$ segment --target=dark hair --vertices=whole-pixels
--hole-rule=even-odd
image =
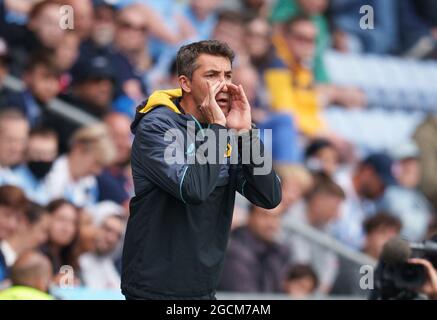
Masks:
[[[27,62],[25,69],[25,72],[31,72],[35,70],[38,66],[41,66],[45,68],[50,74],[51,75],[55,77],[60,77],[61,73],[59,69],[56,65],[52,55],[52,52],[49,50],[45,50],[43,51],[39,51],[32,55]]]
[[[295,264],[289,268],[286,279],[287,281],[291,281],[304,278],[309,277],[313,280],[314,285],[313,290],[317,288],[319,284],[319,280],[317,275],[316,273],[311,266],[304,264]]]
[[[321,150],[327,148],[334,148],[335,150],[335,147],[331,141],[324,139],[314,139],[308,146],[305,151],[305,158],[307,159],[315,155]]]
[[[37,204],[38,203],[31,202],[28,208],[25,212],[25,217],[30,224],[33,225],[39,222],[43,216],[44,214],[48,214],[48,211],[43,207]]]
[[[283,23],[283,31],[284,29],[285,33],[289,33],[294,25],[300,22],[307,22],[314,23],[312,19],[309,15],[302,13],[299,14],[294,16]]]
[[[190,79],[192,78],[193,73],[197,68],[196,62],[198,58],[201,54],[205,54],[224,57],[228,58],[232,65],[232,63],[235,55],[231,48],[225,43],[217,40],[204,40],[206,41],[195,42],[181,47],[177,54],[176,60],[177,72],[178,76],[184,75]]]
[[[56,270],[62,265],[69,265],[74,268],[78,268],[78,257],[76,253],[76,249],[79,238],[79,220],[77,219],[75,236],[71,243],[61,248],[60,255],[59,254],[60,261],[57,261],[57,258],[53,256],[49,248],[51,244],[51,240],[49,239],[45,246],[42,247],[43,252],[48,256],[52,264],[54,273],[58,273],[59,270]],[[62,206],[67,205],[74,207],[79,219],[79,212],[76,206],[70,202],[64,199],[57,199],[52,201],[48,204],[46,208],[49,214],[52,214],[56,211]]]
[[[252,17],[251,15],[242,13],[238,11],[226,9],[223,9],[217,12],[217,19],[218,23],[224,21],[232,23],[241,25],[242,26]]]
[[[0,186],[0,206],[7,207],[17,211],[21,211],[25,212],[27,209],[29,204],[28,200],[23,191],[19,188],[15,186],[8,185]]]
[[[401,230],[402,226],[400,219],[387,212],[380,212],[376,214],[375,215],[368,218],[363,222],[363,229],[364,227],[365,234],[369,234],[382,227],[387,228],[392,228],[398,231],[398,232]]]
[[[73,207],[77,210],[79,209],[72,203],[66,200],[61,198],[62,199],[56,199],[51,201],[46,207],[47,211],[50,213],[52,213],[64,205],[68,205]]]
[[[347,198],[342,188],[331,178],[327,174],[320,172],[316,172],[318,173],[313,173],[314,183],[313,187],[306,195],[306,199],[309,200],[313,198],[316,194],[320,194],[322,193],[332,195],[343,199]]]
[[[49,127],[42,126],[38,126],[30,130],[29,137],[38,136],[48,137],[52,137],[57,140],[58,140],[58,136],[57,132],[53,129]]]

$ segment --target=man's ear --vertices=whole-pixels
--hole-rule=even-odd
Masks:
[[[183,91],[184,92],[190,93],[191,91],[191,82],[189,78],[186,76],[182,75],[178,77],[179,84]]]

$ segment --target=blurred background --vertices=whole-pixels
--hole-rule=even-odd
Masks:
[[[133,137],[129,128],[137,106],[155,90],[178,87],[174,56],[181,45],[198,40],[215,39],[227,42],[235,52],[234,82],[243,84],[252,108],[252,118],[260,129],[273,129],[272,151],[275,168],[282,180],[283,200],[279,207],[269,211],[251,206],[241,197],[237,197],[231,236],[217,298],[261,299],[364,298],[369,292],[360,283],[362,265],[375,265],[385,242],[398,235],[410,241],[428,240],[437,230],[437,46],[437,2],[428,0],[25,0],[0,0],[0,299],[120,299],[120,258],[130,196],[134,196],[130,165],[130,150]]]

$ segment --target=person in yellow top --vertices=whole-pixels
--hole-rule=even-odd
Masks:
[[[319,84],[315,82],[312,66],[316,49],[317,29],[310,17],[299,15],[284,24],[281,30],[273,36],[273,41],[276,52],[279,57],[285,64],[287,68],[271,68],[266,70],[265,77],[266,86],[269,92],[272,106],[275,110],[281,111],[288,110],[294,114],[299,128],[306,136],[313,137],[328,134],[329,129],[321,114],[322,109],[327,105],[335,104],[347,107],[362,106],[366,104],[364,95],[360,90],[353,88],[345,88],[330,84]]]
[[[27,251],[20,256],[12,267],[11,270],[10,278],[12,282],[12,286],[4,290],[0,291],[0,300],[54,300],[55,298],[48,293],[47,294],[52,277],[52,270],[50,262],[45,256],[38,252],[34,251]]]

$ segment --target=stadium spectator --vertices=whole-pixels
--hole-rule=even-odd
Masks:
[[[24,160],[28,139],[29,129],[29,125],[26,119],[22,113],[16,110],[8,109],[0,110],[0,185],[9,184],[17,184],[18,180],[13,169],[22,164]]]
[[[50,215],[50,223],[48,233],[48,240],[40,247],[41,251],[49,258],[55,280],[59,280],[62,276],[61,269],[62,266],[71,266],[76,273],[79,269],[76,252],[76,247],[79,234],[79,213],[77,208],[66,200],[61,199],[50,202],[47,208]]]
[[[49,196],[47,187],[46,178],[51,169],[54,162],[58,156],[58,138],[55,131],[47,127],[39,127],[31,130],[29,136],[25,160],[25,164],[14,170],[14,173],[17,178],[17,184],[26,194],[29,199],[41,205],[46,205],[49,201]]]
[[[359,162],[352,171],[346,170],[337,175],[336,180],[346,193],[346,200],[342,209],[341,217],[335,222],[331,229],[331,233],[338,239],[347,245],[359,249],[363,244],[364,236],[362,226],[364,220],[371,215],[375,214],[387,188],[392,185],[396,184],[392,169],[393,163],[391,157],[384,153],[374,153]]]
[[[310,226],[327,234],[329,225],[339,217],[341,205],[345,198],[344,190],[330,178],[324,174],[314,174],[314,187],[305,195],[305,205],[296,209],[284,216],[283,224],[285,228],[288,224],[292,225],[296,224]],[[325,294],[329,292],[339,271],[338,264],[338,258],[335,253],[324,248],[317,244],[313,243],[300,235],[295,234],[291,234],[285,229],[283,232],[282,242],[288,246],[291,253],[293,263],[302,263],[311,265],[317,274],[320,281],[319,291]]]
[[[428,115],[420,125],[417,128],[413,136],[414,141],[417,143],[421,154],[420,161],[421,174],[420,189],[426,196],[433,206],[434,210],[437,210],[437,174],[435,168],[437,168],[437,160],[435,156],[437,148],[437,141],[435,138],[437,134],[437,117],[433,115]]]
[[[54,297],[47,293],[51,284],[52,272],[49,260],[42,254],[36,251],[27,251],[19,257],[11,269],[11,273],[12,287],[0,292],[0,300],[54,300]]]
[[[323,59],[323,54],[330,45],[331,40],[327,18],[324,15],[329,3],[329,0],[277,0],[274,5],[271,12],[270,20],[278,26],[274,37],[275,45],[280,47],[285,45],[284,40],[281,35],[280,29],[282,24],[284,24],[300,15],[304,15],[309,17],[316,27],[316,36],[314,40],[316,43],[313,70],[316,81],[320,83],[324,83],[329,82],[329,76],[326,70]]]
[[[99,200],[111,200],[128,208],[128,201],[131,195],[133,195],[133,181],[130,172],[130,157],[132,141],[132,137],[130,129],[131,120],[125,114],[114,112],[112,112],[106,116],[104,120],[116,149],[116,157],[113,163],[104,170],[101,175],[97,176],[97,180],[99,187]]]
[[[69,5],[72,7],[74,14],[73,19],[74,17],[74,27],[73,31],[77,34],[81,41],[88,39],[91,35],[92,28],[94,23],[94,9],[92,0],[62,0],[62,5]]]
[[[394,166],[394,175],[398,183],[397,185],[389,186],[386,191],[379,207],[382,210],[390,212],[401,220],[403,227],[401,231],[401,236],[410,241],[420,241],[424,240],[429,225],[433,216],[433,211],[431,205],[423,194],[417,190],[421,175],[419,162],[420,160],[420,153],[416,144],[411,141],[398,146],[393,150],[392,155],[395,161]]]
[[[219,12],[217,18],[217,22],[214,29],[212,33],[212,39],[218,40],[226,43],[232,48],[235,53],[236,57],[235,63],[242,63],[247,62],[248,58],[244,39],[245,31],[243,15],[239,12],[229,11],[224,10]]]
[[[40,52],[30,57],[26,67],[24,68],[23,81],[26,87],[25,91],[12,95],[9,99],[10,106],[18,107],[26,116],[31,127],[35,127],[40,125],[45,122],[47,117],[50,117],[50,112],[47,112],[47,106],[60,92],[60,84],[59,86],[60,73],[55,64],[51,56],[46,52]]]
[[[81,208],[79,211],[78,234],[77,242],[74,249],[75,251],[75,256],[79,258],[82,255],[91,252],[95,250],[97,234],[98,232],[97,227],[94,222],[94,220],[92,216],[94,213],[87,209]]]
[[[55,51],[53,55],[54,64],[55,64],[61,75],[60,80],[60,93],[67,93],[72,81],[72,76],[70,71],[73,66],[77,60],[79,56],[79,50],[80,40],[78,36],[73,32],[66,32],[63,37]]]
[[[4,83],[5,79],[8,74],[9,70],[9,66],[8,66],[10,59],[9,53],[8,46],[6,42],[3,38],[0,38],[0,110],[5,107],[5,106],[10,105],[9,100],[9,98],[12,93],[12,91],[5,87]]]
[[[400,220],[394,216],[384,212],[378,212],[377,214],[366,219],[363,226],[365,236],[364,245],[361,251],[377,261],[380,257],[383,247],[386,242],[399,234],[402,225]],[[343,257],[339,261],[340,270],[343,270],[338,275],[331,293],[337,295],[350,295],[358,297],[366,297],[369,292],[360,287],[361,280],[360,280],[363,275],[362,266]]]
[[[333,178],[339,167],[340,156],[338,151],[333,143],[328,140],[324,139],[316,139],[307,146],[305,153],[305,161],[306,167],[313,171],[319,171],[324,173]]]
[[[273,79],[267,82],[268,89],[272,96],[272,106],[277,110],[291,111],[296,118],[297,123],[301,131],[308,136],[312,136],[326,134],[330,131],[326,122],[323,118],[321,112],[324,107],[333,104],[335,104],[349,108],[365,106],[367,102],[364,93],[360,90],[353,87],[347,87],[328,84],[319,84],[315,82],[311,66],[316,50],[317,29],[313,22],[309,17],[300,15],[285,23],[282,29],[284,43],[279,45],[275,44],[276,49],[280,58],[286,63],[291,72],[292,79],[282,79],[293,88],[292,95],[286,96],[283,95],[281,89],[274,84]]]
[[[319,281],[317,275],[311,266],[303,264],[295,264],[288,270],[287,277],[284,284],[284,290],[291,298],[296,299],[304,299],[311,295],[315,294],[319,285]]]
[[[148,47],[149,29],[150,23],[143,18],[147,15],[145,6],[139,4],[135,4],[122,8],[116,15],[116,24],[114,40],[114,47],[119,53],[127,58],[131,66],[130,76],[125,76],[122,86],[124,94],[132,100],[131,108],[133,109],[136,102],[144,99],[144,95],[147,91],[146,85],[147,81],[147,72],[151,69],[154,62],[150,54]]]
[[[280,206],[280,211],[286,213],[293,210],[297,207],[303,205],[303,199],[304,195],[312,189],[314,181],[313,177],[310,173],[304,166],[300,165],[276,165],[275,170],[280,178],[281,180],[282,196],[282,200]]]
[[[120,286],[120,276],[114,264],[114,253],[118,246],[122,237],[125,223],[124,220],[122,210],[118,210],[114,212],[106,210],[104,214],[99,217],[98,231],[94,251],[82,255],[79,259],[82,277],[86,286],[96,289],[118,289]]]
[[[19,226],[19,222],[27,209],[28,201],[23,192],[19,188],[12,186],[0,186],[0,244],[6,239],[14,235]],[[0,246],[0,282],[4,280],[8,277],[8,269],[5,254]]]
[[[12,59],[10,68],[12,74],[20,76],[28,62],[29,56],[35,52],[55,50],[61,41],[65,31],[59,27],[59,22],[60,2],[56,0],[47,0],[38,2],[34,5],[29,13],[28,21],[26,25],[17,25],[16,23],[8,24],[7,29],[3,35],[10,45],[11,55]]]
[[[20,221],[17,230],[10,236],[1,242],[0,248],[4,255],[7,267],[12,267],[12,266],[20,255],[26,251],[37,249],[48,240],[48,229],[50,221],[50,218],[46,209],[34,203],[30,203],[26,211],[25,209],[24,215],[20,217]]]
[[[246,226],[235,229],[232,234],[225,258],[221,281],[218,290],[239,292],[266,293],[277,293],[282,292],[282,286],[289,263],[289,252],[287,248],[277,243],[275,239],[279,231],[281,223],[281,216],[274,210],[266,210],[258,207],[252,206],[249,212],[248,222]]]
[[[100,123],[79,129],[73,136],[71,142],[71,148],[68,154],[59,157],[54,163],[52,168],[47,177],[47,182],[48,194],[50,199],[64,198],[81,207],[95,204],[99,200],[98,189],[98,185],[95,176],[99,175],[105,167],[111,164],[114,159],[116,151],[110,138],[106,126]]]

